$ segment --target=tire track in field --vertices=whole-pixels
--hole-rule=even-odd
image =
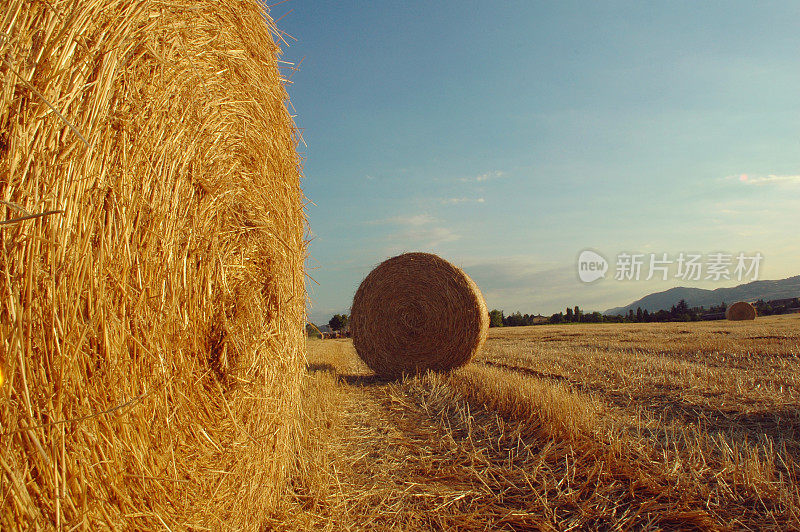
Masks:
[[[325,342],[324,362],[308,365],[307,372],[324,371],[335,375],[338,425],[330,446],[334,460],[330,468],[336,472],[338,496],[344,503],[337,505],[334,530],[424,530],[471,529],[464,510],[477,495],[470,484],[458,481],[457,466],[451,465],[455,442],[445,437],[438,421],[409,404],[400,390],[403,384],[375,377],[356,356],[349,342]]]
[[[544,440],[503,434],[505,429],[516,430],[498,419],[496,412],[475,405],[467,423],[462,423],[466,398],[456,399],[464,405],[447,402],[432,405],[425,396],[437,393],[422,376],[400,383],[383,381],[363,375],[339,376],[345,399],[342,404],[342,437],[336,443],[336,456],[348,458],[341,467],[347,490],[358,495],[349,502],[349,516],[359,521],[357,529],[386,529],[531,530],[579,527],[611,527],[616,520],[643,523],[662,512],[661,524],[681,525],[685,529],[715,529],[713,522],[703,509],[673,509],[640,473],[631,474],[637,466],[626,463],[627,472],[613,481],[614,474],[604,469],[603,453],[596,450],[584,455],[567,440]],[[592,510],[593,500],[608,504],[612,511],[608,514]],[[603,485],[618,498],[610,504],[597,489]],[[538,474],[530,475],[531,463],[537,463]]]
[[[438,424],[403,402],[403,398],[393,393],[394,384],[357,375],[340,376],[345,399],[342,405],[341,436],[333,445],[345,491],[350,493],[347,511],[348,523],[341,527],[362,530],[424,530],[469,529],[464,520],[465,506],[479,495],[469,483],[459,482],[456,464],[444,465],[442,458],[453,452],[453,440],[445,440]]]

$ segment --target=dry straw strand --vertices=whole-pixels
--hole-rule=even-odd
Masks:
[[[362,282],[355,295],[351,310],[350,324],[355,348],[362,359],[377,374],[392,377],[422,372],[427,370],[444,371],[463,366],[479,351],[485,340],[488,330],[488,311],[479,288],[463,271],[440,257],[427,253],[406,253],[386,260],[376,267]]]
[[[725,316],[727,320],[734,321],[741,321],[754,320],[757,316],[757,312],[755,308],[751,303],[742,301],[731,304],[726,310]]]
[[[298,440],[299,393],[303,355],[305,226],[296,131],[278,66],[277,28],[257,0],[94,0],[54,3],[43,0],[5,0],[0,15],[0,364],[5,380],[0,391],[0,484],[3,488],[0,529],[257,529],[278,504]]]

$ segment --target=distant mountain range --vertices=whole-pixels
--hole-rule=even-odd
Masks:
[[[626,306],[609,309],[603,313],[607,315],[627,314],[631,309],[635,311],[639,307],[650,312],[655,312],[663,309],[668,310],[682,299],[686,301],[689,307],[708,307],[719,305],[724,302],[728,304],[738,301],[755,301],[761,299],[765,301],[800,297],[800,275],[781,280],[770,280],[756,281],[729,288],[720,288],[712,290],[696,288],[678,287],[648,295]]]

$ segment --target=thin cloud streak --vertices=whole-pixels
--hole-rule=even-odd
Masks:
[[[426,248],[435,248],[443,243],[452,242],[460,239],[462,237],[446,227],[438,226],[433,227],[423,227],[411,228],[393,235],[397,240],[410,243],[415,243]]]
[[[483,197],[476,198],[456,197],[451,198],[445,198],[441,200],[441,203],[445,205],[450,205],[467,204],[474,203],[478,204],[486,202]]]
[[[764,186],[765,185],[795,185],[800,184],[800,174],[792,175],[778,175],[774,174],[762,175],[750,175],[742,173],[744,174],[725,177],[728,180],[737,180],[746,185]]]
[[[387,225],[410,226],[418,227],[433,223],[437,221],[436,218],[426,213],[411,215],[403,215],[382,219],[365,222],[368,225]]]
[[[397,231],[386,236],[390,241],[400,244],[404,249],[411,246],[423,248],[432,249],[442,244],[459,240],[461,236],[449,228],[441,225],[441,220],[426,213],[410,215],[403,215],[365,222],[369,225],[387,225],[396,227]]]
[[[458,180],[461,182],[475,182],[479,183],[487,181],[504,177],[506,173],[500,170],[495,170],[475,176],[469,177],[463,177]]]

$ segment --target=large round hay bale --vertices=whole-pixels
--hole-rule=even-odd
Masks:
[[[449,370],[466,364],[480,349],[486,338],[489,323],[488,312],[482,295],[476,284],[460,269],[436,255],[425,253],[407,253],[389,259],[380,264],[364,279],[355,295],[351,311],[350,324],[354,345],[361,359],[377,374],[392,377],[432,370],[437,371]]]
[[[0,363],[7,379],[0,391],[0,484],[3,488],[0,529],[125,529],[259,529],[280,495],[296,436],[304,318],[304,218],[294,124],[286,108],[271,20],[256,0],[107,0],[63,2],[6,0],[0,13],[0,233]]]
[[[751,303],[743,301],[734,303],[727,307],[725,315],[727,320],[734,321],[741,321],[754,320],[757,316],[757,312],[755,308]]]

